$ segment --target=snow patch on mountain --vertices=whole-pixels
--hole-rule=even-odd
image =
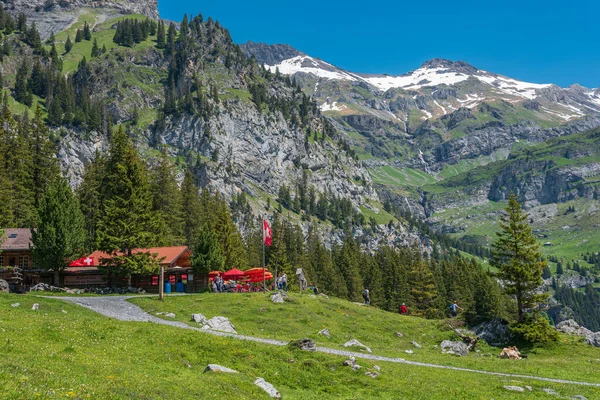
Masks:
[[[427,86],[436,86],[442,84],[452,85],[469,79],[468,75],[452,71],[442,68],[420,68],[407,74],[399,76],[376,76],[363,78],[365,81],[383,91],[386,91],[392,88],[417,89]]]
[[[266,65],[264,66],[272,72],[274,72],[278,69],[281,74],[288,75],[292,75],[299,72],[310,74],[312,74],[320,78],[353,81],[359,80],[360,78],[354,75],[321,60],[304,55],[298,55],[300,56],[293,57],[274,65]]]

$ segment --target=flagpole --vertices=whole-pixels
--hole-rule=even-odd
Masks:
[[[263,231],[262,250],[262,258],[263,278],[263,287],[266,294],[266,288],[265,269],[265,226],[264,219],[263,217],[262,225]]]

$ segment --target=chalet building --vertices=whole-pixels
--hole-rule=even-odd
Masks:
[[[196,291],[196,283],[191,267],[191,252],[187,246],[174,246],[172,247],[162,247],[143,249],[136,249],[132,250],[132,254],[141,253],[146,253],[155,254],[165,272],[165,282],[169,281],[173,284],[180,280],[186,285],[186,291]],[[69,287],[78,286],[106,285],[106,278],[98,267],[101,267],[103,262],[112,257],[108,254],[100,251],[96,251],[76,263],[80,266],[69,266],[64,271],[64,285]],[[158,275],[148,276],[132,276],[132,287],[141,287],[150,291],[158,291],[159,279]],[[120,287],[125,285],[125,278],[122,282],[112,282]],[[202,282],[198,283],[197,288],[203,287],[204,277],[202,277]]]
[[[31,238],[32,240],[31,230],[27,228],[5,228],[3,238],[0,238],[0,268],[17,266],[26,269],[32,269],[32,262],[31,251],[30,249],[32,245]]]

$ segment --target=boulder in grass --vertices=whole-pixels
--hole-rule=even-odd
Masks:
[[[595,332],[585,337],[585,343],[586,343],[595,347],[600,347],[600,332]]]
[[[258,377],[254,382],[255,386],[256,385],[265,391],[272,398],[280,399],[281,398],[281,394],[277,391],[273,385],[266,381],[262,378]]]
[[[201,329],[208,329],[222,332],[231,333],[237,333],[234,327],[227,317],[220,316],[216,316],[206,321],[206,324]]]
[[[8,282],[6,280],[0,279],[0,293],[9,293],[10,289]]]
[[[306,351],[316,351],[316,346],[315,342],[307,338],[302,338],[304,339],[290,341],[288,345],[291,347]]]
[[[276,294],[271,295],[271,300],[272,302],[277,304],[281,304],[285,302],[285,299],[281,292],[274,293]]]
[[[238,373],[238,371],[225,367],[215,364],[208,364],[204,371],[205,372],[214,372],[233,373]]]
[[[445,340],[441,342],[440,347],[442,349],[442,353],[455,355],[460,356],[465,356],[469,354],[468,346],[462,342]]]
[[[372,353],[371,349],[357,340],[355,338],[344,343],[344,347],[358,347],[362,349],[363,349],[369,353]]]
[[[511,391],[520,392],[524,392],[525,390],[524,388],[517,386],[508,385],[503,387],[506,388],[504,389]]]
[[[330,338],[330,334],[328,330],[328,328],[325,328],[323,329],[317,333],[321,335],[322,335],[328,338]]]
[[[207,323],[207,318],[202,314],[192,314],[191,319],[195,322],[203,325]]]

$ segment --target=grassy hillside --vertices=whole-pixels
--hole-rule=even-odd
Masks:
[[[0,398],[142,398],[146,399],[179,398],[267,399],[266,395],[251,383],[259,376],[274,384],[285,399],[301,399],[428,398],[432,399],[553,398],[541,390],[549,387],[564,396],[583,395],[590,399],[600,396],[600,389],[588,387],[493,376],[394,363],[357,360],[363,368],[355,372],[341,365],[345,358],[217,337],[198,332],[146,323],[122,322],[105,318],[91,311],[54,298],[50,299],[31,296],[0,295],[0,320],[2,324],[0,379],[5,385]],[[177,319],[187,321],[191,312],[201,312],[208,316],[219,314],[231,318],[239,333],[284,339],[308,336],[318,340],[318,344],[336,348],[349,338],[357,338],[373,348],[374,354],[398,354],[407,359],[437,361],[449,365],[489,367],[504,372],[512,371],[600,382],[597,366],[598,350],[570,338],[550,350],[531,349],[529,360],[515,362],[482,355],[499,350],[483,347],[482,352],[463,358],[441,355],[432,345],[442,338],[451,338],[452,334],[438,328],[439,322],[395,315],[337,300],[294,295],[291,302],[275,306],[263,295],[205,295],[167,298],[163,304],[152,298],[138,298],[133,301],[151,310],[169,310],[177,314]],[[207,363],[216,363],[241,371],[236,375],[202,373]],[[533,392],[517,393],[505,391],[504,385],[532,386]],[[332,334],[331,339],[323,339],[314,333],[326,325]],[[381,369],[381,375],[375,379],[365,375],[376,363]],[[417,349],[410,344],[411,339],[423,344],[423,349]],[[41,309],[32,312],[31,305],[38,302]],[[404,338],[395,337],[395,331],[403,331]],[[402,351],[409,348],[415,352],[411,356]],[[573,347],[569,355],[565,353],[568,345]]]

